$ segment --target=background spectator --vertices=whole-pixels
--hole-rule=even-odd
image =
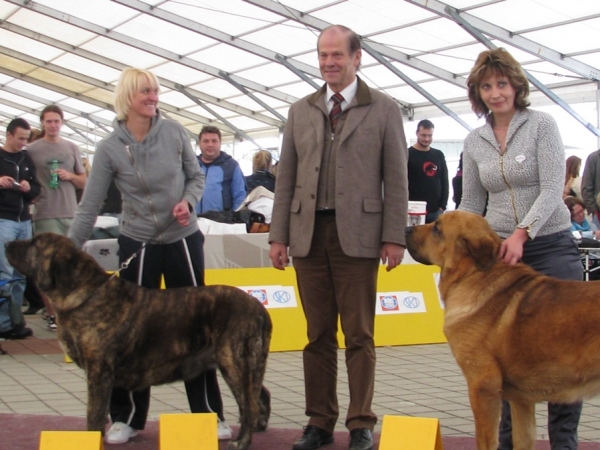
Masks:
[[[31,239],[32,233],[32,225],[29,207],[33,199],[40,194],[40,185],[36,177],[36,168],[27,151],[23,149],[28,141],[30,130],[29,123],[20,117],[9,122],[6,132],[6,141],[4,147],[0,147],[0,281],[9,283],[0,286],[6,294],[2,296],[4,301],[0,302],[0,338],[21,339],[33,335],[31,328],[26,328],[22,310],[26,282],[23,276],[14,269],[7,260],[5,253],[5,244],[15,240]]]
[[[204,193],[195,208],[197,215],[210,211],[235,211],[242,203],[246,196],[245,180],[238,162],[226,153],[221,151],[221,132],[216,126],[204,126],[199,134],[199,143],[201,151],[198,160],[205,177]]]
[[[564,189],[563,193],[563,197],[571,196],[575,196],[581,198],[581,185],[580,170],[582,162],[581,158],[573,155],[567,158],[566,163],[566,169]]]
[[[270,152],[266,150],[260,150],[253,155],[253,171],[252,175],[245,177],[246,185],[246,189],[248,193],[258,186],[262,186],[272,192],[275,192],[275,175],[271,172],[272,166],[272,156]]]

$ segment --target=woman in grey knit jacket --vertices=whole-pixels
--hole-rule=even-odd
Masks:
[[[486,219],[503,240],[499,255],[506,264],[515,264],[520,261],[547,275],[562,279],[582,280],[582,265],[576,243],[570,232],[570,214],[562,199],[565,164],[564,150],[558,128],[553,118],[545,113],[528,109],[529,86],[526,76],[518,62],[503,48],[481,52],[467,80],[469,98],[475,113],[487,120],[483,126],[472,131],[465,140],[463,158],[463,195],[459,210],[483,214],[487,203]],[[577,450],[577,430],[582,404],[578,403],[570,405],[548,403],[548,432],[552,450]],[[509,404],[503,401],[499,450],[512,449],[512,430]]]

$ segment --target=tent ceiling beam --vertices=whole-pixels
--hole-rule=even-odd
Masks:
[[[600,137],[600,130],[586,120],[565,102],[552,91],[549,89],[528,71],[524,70],[525,73],[530,82],[540,91],[553,101],[590,131],[598,137]],[[475,27],[456,10],[447,6],[446,11],[456,22],[459,25],[479,41],[487,47],[491,49],[497,48],[480,30]]]
[[[368,43],[371,47],[382,55],[392,60],[421,71],[459,87],[465,88],[465,80],[457,75],[420,60],[412,56],[368,39],[362,39],[362,41]],[[272,0],[242,0],[248,3],[258,6],[262,8],[320,31],[326,28],[332,24],[281,4]]]
[[[404,81],[445,113],[469,131],[473,130],[469,125],[445,105],[423,88],[417,83],[394,66],[385,58],[375,50],[370,47],[370,45],[363,41],[362,45],[364,50],[370,54],[370,55]]]
[[[228,82],[241,92],[247,96],[260,105],[276,117],[280,119],[284,123],[286,123],[286,118],[259,98],[249,91],[244,87],[238,83],[225,72],[221,71],[220,73],[222,78]]]
[[[61,105],[61,109],[65,112],[78,116],[84,117],[103,129],[107,132],[111,132],[106,126],[110,127],[112,123],[110,120],[98,117],[65,105]],[[35,102],[37,102],[44,106],[48,104],[48,100],[12,87],[4,85],[0,85],[0,89],[11,94],[25,98]],[[34,110],[33,114],[39,115],[41,112],[41,108],[38,110]]]
[[[107,66],[117,70],[122,70],[129,66],[95,54],[86,50],[76,48],[57,40],[7,22],[1,22],[0,27],[10,31],[29,38],[38,40],[59,49]],[[217,105],[232,112],[249,117],[272,126],[281,127],[283,123],[270,117],[255,112],[251,110],[217,98],[196,90],[188,88],[188,91],[205,102]],[[171,89],[176,89],[174,82],[164,78],[158,77],[160,84]],[[54,66],[42,61],[41,66],[47,69]],[[104,86],[108,88],[112,91],[115,87],[111,84]],[[226,132],[232,132],[228,128]],[[68,70],[62,68],[59,70]],[[193,117],[187,117],[193,120]],[[177,111],[170,111],[174,113]]]
[[[0,23],[0,27],[7,30],[31,39],[38,40],[46,44],[89,60],[107,66],[116,70],[121,71],[129,66],[80,48],[74,48],[70,45],[58,40],[5,21]],[[284,125],[279,121],[263,114],[258,113],[230,102],[187,87],[186,89],[196,97],[207,103],[213,104],[241,115],[249,117],[272,126],[280,127]],[[175,82],[158,76],[160,84],[167,88],[175,90]]]
[[[287,68],[294,73],[304,81],[311,85],[314,88],[318,90],[321,86],[303,72],[294,66],[284,55],[278,54],[276,57],[279,63],[283,65]]]
[[[214,116],[223,123],[233,130],[235,134],[244,138],[251,142],[259,148],[263,148],[253,140],[254,139],[249,136],[242,130],[236,127],[224,117],[220,115],[198,99],[188,92],[181,84],[178,88],[178,91],[193,101],[199,106],[203,108],[208,112]]]
[[[102,102],[82,94],[45,82],[33,77],[15,72],[9,69],[4,68],[0,66],[0,73],[10,76],[61,94],[93,105],[103,109],[114,111],[113,105]],[[159,106],[161,110],[184,117],[193,121],[196,123],[214,125],[212,120],[173,106],[160,102]],[[231,128],[227,131],[231,132]]]
[[[78,130],[87,133],[95,135],[102,139],[106,134],[100,133],[93,129],[80,124],[74,123],[73,121],[65,120],[64,123],[70,127],[73,131]],[[16,103],[9,100],[0,98],[0,104],[28,113],[35,115],[38,115],[36,110]],[[79,136],[69,136],[69,138],[81,143],[88,145],[91,141],[93,147],[94,143],[95,142],[79,133]],[[0,114],[8,119],[8,122],[16,117],[0,112]],[[39,121],[31,124],[38,126],[41,130],[41,125]]]
[[[137,0],[111,0],[114,2],[144,13],[191,31],[211,38],[222,43],[229,45],[256,55],[272,62],[278,62],[276,52],[246,41],[236,36],[230,35],[213,28],[201,24],[159,8]],[[303,72],[315,77],[320,77],[320,73],[318,69],[312,66],[294,59],[293,64]]]
[[[580,75],[591,80],[600,80],[600,70],[576,60],[549,48],[495,25],[467,13],[459,12],[461,18],[475,28],[489,36],[550,62]],[[450,6],[437,0],[405,0],[409,2],[447,19],[454,20],[449,12]]]
[[[3,0],[8,2],[80,28],[115,41],[160,57],[168,61],[172,61],[213,76],[219,78],[219,69],[159,47],[146,43],[142,41],[102,27],[62,12],[28,0]],[[242,85],[247,88],[287,103],[293,103],[299,99],[292,96],[252,81],[233,75],[232,76],[235,80]]]

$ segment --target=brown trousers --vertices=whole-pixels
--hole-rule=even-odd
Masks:
[[[311,249],[307,257],[293,257],[302,305],[307,322],[309,342],[303,352],[306,404],[306,415],[310,417],[309,424],[333,433],[339,413],[337,394],[337,328],[339,315],[345,339],[345,353],[350,395],[350,403],[345,424],[348,429],[363,428],[373,429],[377,419],[371,408],[374,390],[374,379],[376,358],[373,339],[379,259],[349,257],[342,251],[337,232],[335,215],[325,216],[317,215]]]

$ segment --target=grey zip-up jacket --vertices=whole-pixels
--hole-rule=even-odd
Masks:
[[[78,246],[82,246],[90,235],[112,180],[114,180],[124,199],[120,232],[126,236],[142,242],[147,242],[152,238],[153,243],[173,243],[186,237],[199,229],[193,208],[201,198],[204,187],[204,176],[200,168],[186,132],[182,125],[172,120],[163,119],[159,110],[153,119],[150,131],[144,140],[138,143],[122,121],[113,121],[114,131],[99,143],[93,159],[92,169],[80,204],[68,235]],[[156,237],[155,234],[173,220],[172,209],[182,200],[186,200],[192,206],[190,224],[184,227],[176,221]]]
[[[463,158],[463,196],[459,209],[480,214],[484,211],[486,204],[486,194],[490,193],[486,217],[492,228],[503,238],[509,237],[516,228],[525,228],[528,232],[530,239],[570,229],[570,214],[562,199],[565,169],[565,155],[562,142],[556,122],[549,114],[527,109],[515,113],[510,123],[506,138],[506,151],[502,156],[490,122],[471,132],[465,140]]]

